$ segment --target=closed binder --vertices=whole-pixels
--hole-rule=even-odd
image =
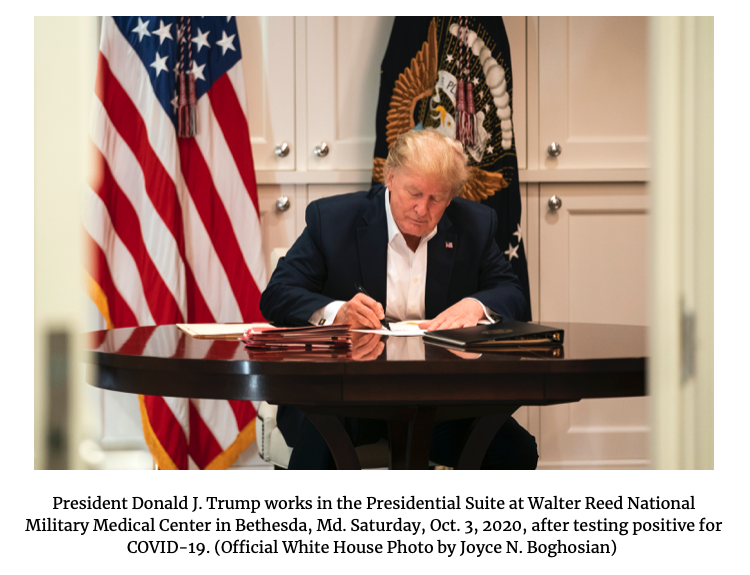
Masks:
[[[436,342],[462,347],[481,348],[485,346],[490,347],[509,346],[562,345],[564,336],[564,330],[532,323],[512,320],[490,325],[480,325],[472,327],[446,330],[429,331],[422,334],[425,341]]]

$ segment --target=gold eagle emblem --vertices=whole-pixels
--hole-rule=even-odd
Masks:
[[[427,38],[419,51],[412,59],[409,66],[401,73],[396,81],[386,117],[386,140],[389,150],[399,135],[414,128],[414,109],[423,98],[432,96],[438,74],[438,60],[437,27],[434,17],[429,25]],[[501,173],[489,172],[473,166],[470,169],[470,180],[464,185],[460,196],[478,202],[494,195],[495,191],[509,186]],[[372,181],[385,183],[384,169],[385,158],[374,157],[373,163]]]

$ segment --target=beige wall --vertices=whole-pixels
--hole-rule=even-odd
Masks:
[[[84,301],[80,239],[81,190],[85,182],[87,133],[89,121],[89,106],[93,92],[96,50],[96,19],[71,17],[62,26],[59,18],[37,17],[34,23],[34,346],[35,353],[34,412],[34,464],[37,469],[44,465],[46,452],[45,441],[48,409],[46,391],[47,374],[46,337],[50,330],[67,329],[73,337],[70,347],[76,350],[79,344],[74,334],[82,332]],[[80,362],[71,359],[69,378],[71,385],[70,401],[69,458],[70,466],[77,467],[76,447],[86,425],[85,414],[80,408],[80,385],[74,385],[82,379]]]

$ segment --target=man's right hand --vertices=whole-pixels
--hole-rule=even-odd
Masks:
[[[380,320],[384,318],[384,311],[381,305],[373,299],[361,293],[357,293],[352,299],[341,306],[334,320],[333,324],[346,324],[352,329],[380,329],[382,325]]]

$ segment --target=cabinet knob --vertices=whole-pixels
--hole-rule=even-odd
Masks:
[[[285,142],[280,143],[282,144],[277,144],[275,149],[275,153],[278,157],[283,158],[289,155],[290,150],[290,146]]]
[[[554,194],[548,201],[548,205],[550,209],[554,211],[559,210],[562,205],[562,200]]]
[[[280,196],[276,201],[276,211],[281,212],[287,211],[290,207],[290,199],[286,196]]]
[[[554,157],[558,157],[561,153],[562,149],[560,145],[556,142],[552,142],[548,147],[547,152],[549,156]]]
[[[330,149],[327,143],[323,142],[320,142],[322,143],[314,147],[314,154],[319,157],[323,157],[327,156],[330,150]]]

